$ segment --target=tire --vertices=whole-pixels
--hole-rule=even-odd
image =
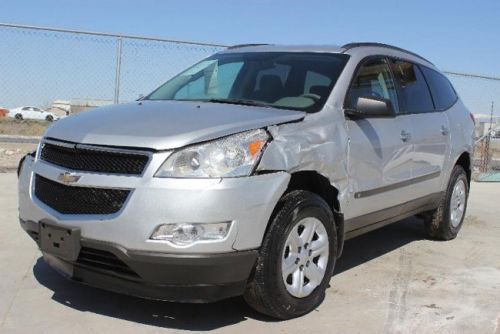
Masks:
[[[258,257],[254,274],[249,283],[244,294],[244,298],[249,305],[258,312],[283,320],[297,317],[305,314],[315,309],[323,301],[326,289],[332,276],[337,256],[337,235],[333,213],[325,201],[319,196],[310,192],[298,190],[287,194],[281,199],[276,208],[267,231]],[[284,278],[282,266],[288,263],[295,271]],[[302,241],[313,240],[309,243],[301,243],[301,248],[295,247]],[[305,282],[297,285],[294,289],[293,282]],[[318,273],[323,273],[322,279]]]
[[[438,240],[451,240],[455,238],[463,224],[466,211],[469,188],[469,185],[466,173],[462,167],[457,165],[452,171],[446,191],[440,201],[438,208],[425,214],[424,216],[424,225],[426,234],[428,238]],[[461,193],[455,196],[453,191]],[[457,209],[452,209],[452,204]],[[460,207],[462,209],[457,211]],[[460,211],[460,217],[458,214]]]
[[[22,114],[16,114],[15,117],[16,120],[23,120],[23,118]]]
[[[46,116],[45,120],[49,122],[53,122],[54,119],[53,116],[49,115],[47,116]]]

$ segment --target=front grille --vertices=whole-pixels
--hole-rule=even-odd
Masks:
[[[135,272],[116,256],[109,252],[92,248],[82,247],[78,258],[77,263],[85,266],[97,269],[109,271],[120,274],[125,275],[132,276],[138,278],[138,274]]]
[[[117,189],[109,189],[71,186],[67,186],[50,180],[36,174],[35,183],[35,195],[41,201],[58,212],[65,214],[112,214],[117,212],[121,209],[131,190]]]
[[[143,171],[149,160],[149,156],[145,154],[130,152],[118,152],[101,147],[93,149],[88,146],[81,147],[77,144],[72,144],[58,145],[47,142],[43,144],[40,157],[43,160],[56,165],[74,170],[105,173],[129,174],[140,175]]]

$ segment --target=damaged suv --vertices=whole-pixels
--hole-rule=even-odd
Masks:
[[[27,156],[19,167],[19,223],[37,243],[47,263],[67,277],[103,289],[153,299],[187,302],[209,302],[240,295],[256,310],[283,320],[308,313],[322,302],[345,240],[413,215],[421,216],[428,237],[444,240],[454,239],[463,224],[470,184],[473,120],[448,80],[430,62],[411,52],[378,43],[356,43],[335,47],[253,45],[233,47],[216,54],[188,68],[139,101],[100,108],[65,118],[47,130],[35,154]]]

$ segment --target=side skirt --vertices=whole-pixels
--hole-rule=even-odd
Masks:
[[[426,211],[432,210],[437,208],[439,202],[443,195],[443,192],[440,192],[422,197],[393,207],[385,209],[372,213],[346,220],[345,221],[345,227],[346,231],[345,236],[345,240],[347,240],[376,229]],[[349,230],[349,226],[354,226],[363,226],[352,230]]]

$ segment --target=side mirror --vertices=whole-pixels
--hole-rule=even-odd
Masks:
[[[356,110],[349,110],[348,115],[356,117],[394,117],[395,115],[392,105],[391,101],[387,99],[371,97],[359,97],[356,106]]]

